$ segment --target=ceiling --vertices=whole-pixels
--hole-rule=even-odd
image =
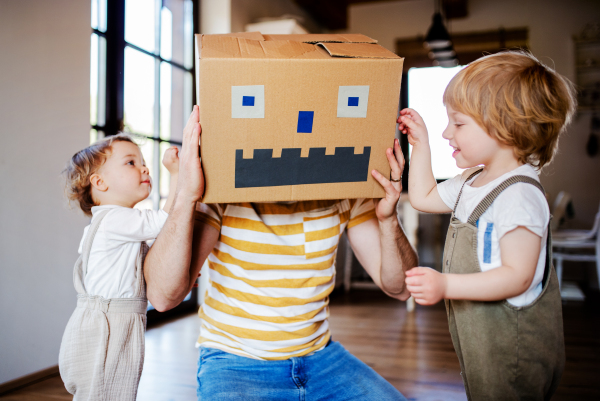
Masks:
[[[348,9],[350,4],[385,2],[391,0],[296,0],[293,1],[297,4],[312,16],[320,25],[329,30],[342,30],[347,29]],[[467,17],[467,4],[468,0],[441,0],[444,15],[447,19]],[[431,0],[435,5],[435,0]]]

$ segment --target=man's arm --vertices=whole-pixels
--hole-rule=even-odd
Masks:
[[[402,300],[408,299],[410,295],[405,285],[405,272],[418,264],[417,254],[409,242],[397,218],[396,207],[402,189],[401,180],[404,164],[404,159],[400,148],[399,141],[395,138],[393,148],[387,148],[386,154],[391,170],[390,177],[393,181],[389,180],[374,169],[371,174],[382,186],[386,193],[385,197],[376,201],[376,210],[377,220],[373,219],[348,229],[348,237],[357,258],[373,279],[376,284],[390,296]]]
[[[196,202],[200,199],[204,191],[204,180],[199,155],[199,141],[201,132],[198,107],[195,106],[183,134],[182,149],[180,153],[179,177],[175,197],[167,220],[146,258],[144,265],[144,274],[147,286],[147,297],[155,308],[160,311],[168,310],[178,305],[185,297],[192,287],[199,272],[191,270],[192,242],[194,230],[194,215]]]
[[[348,238],[356,257],[376,284],[389,296],[401,300],[406,300],[410,295],[404,284],[405,278],[405,272],[418,264],[417,254],[409,242],[402,228],[397,220],[384,223],[380,223],[376,219],[372,219],[348,229]]]

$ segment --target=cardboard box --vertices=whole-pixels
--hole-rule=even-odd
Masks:
[[[278,201],[383,197],[386,193],[369,172],[374,169],[389,177],[390,168],[384,151],[393,145],[399,104],[403,59],[377,44],[375,40],[358,34],[263,35],[257,32],[223,35],[196,35],[197,68],[196,72],[198,100],[202,129],[201,154],[206,183],[204,203],[218,203]]]

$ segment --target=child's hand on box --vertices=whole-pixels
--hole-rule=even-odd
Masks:
[[[445,298],[447,283],[446,277],[437,271],[426,267],[416,267],[407,271],[405,281],[407,288],[418,304],[425,305],[433,305]]]
[[[179,158],[178,156],[179,150],[176,146],[172,146],[165,151],[162,162],[167,169],[171,175],[179,173]]]
[[[403,134],[407,134],[409,143],[414,146],[423,143],[428,144],[428,132],[425,124],[421,116],[414,110],[409,108],[406,108],[400,111],[400,116],[397,121],[399,124],[399,129]]]

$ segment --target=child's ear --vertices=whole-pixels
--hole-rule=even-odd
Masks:
[[[96,173],[90,176],[90,182],[93,188],[94,188],[102,192],[105,192],[108,188],[101,175]]]

